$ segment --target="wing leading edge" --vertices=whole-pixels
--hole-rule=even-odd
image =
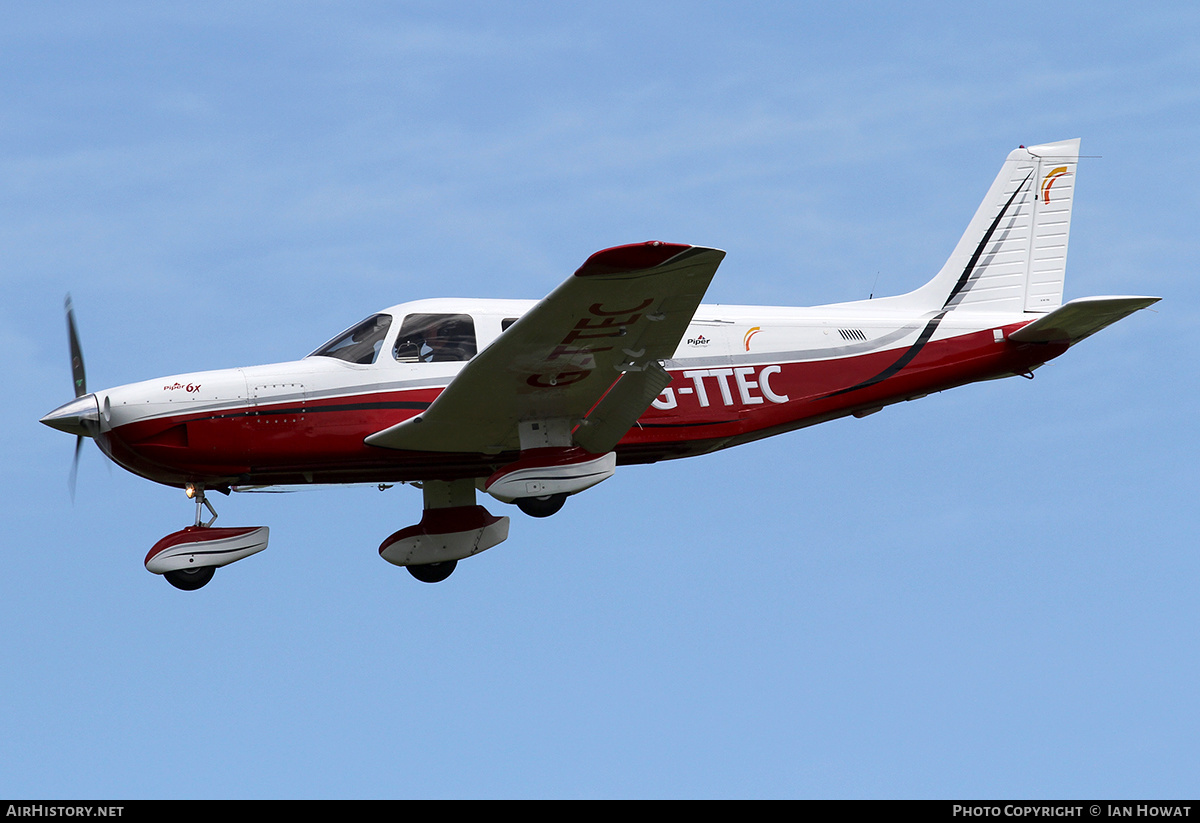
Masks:
[[[577,271],[470,361],[423,414],[366,437],[366,444],[396,449],[447,452],[492,453],[520,448],[519,424],[532,421],[562,421],[575,430],[574,441],[591,453],[603,453],[612,449],[670,380],[659,361],[672,357],[725,254],[718,249],[654,242],[608,248],[591,256]]]

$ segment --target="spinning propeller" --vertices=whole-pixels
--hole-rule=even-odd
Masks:
[[[75,390],[75,396],[79,397],[87,393],[85,369],[75,321],[72,302],[69,293],[65,300],[65,308],[68,327],[72,374]]]
[[[75,320],[72,302],[69,293],[65,300],[65,309],[68,329],[71,369],[76,399],[87,394],[85,368]],[[84,436],[79,434],[76,438],[72,467],[69,480],[69,484],[72,500],[74,500],[80,456],[83,446]]]
[[[79,462],[84,437],[94,437],[98,430],[99,410],[96,396],[87,392],[85,370],[71,299],[68,294],[65,304],[75,398],[42,418],[40,422],[54,428],[77,436],[69,483],[72,500],[74,496]]]

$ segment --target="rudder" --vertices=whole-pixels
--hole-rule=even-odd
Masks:
[[[1046,313],[1061,305],[1080,140],[1074,139],[1013,150],[945,265],[927,285],[895,300],[906,305],[927,309]]]

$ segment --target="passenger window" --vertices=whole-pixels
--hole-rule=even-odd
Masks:
[[[476,353],[476,338],[473,320],[469,315],[457,314],[412,314],[404,318],[393,352],[395,359],[400,362],[410,363],[421,362],[450,362],[470,360]]]
[[[501,321],[501,328],[502,332],[505,331],[512,325],[516,322],[518,318],[506,318]]]

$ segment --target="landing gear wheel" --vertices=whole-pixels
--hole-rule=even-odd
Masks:
[[[427,583],[438,583],[448,578],[455,569],[457,564],[456,560],[444,561],[446,562],[411,565],[405,566],[410,574],[419,581]]]
[[[170,584],[178,589],[186,591],[192,591],[202,588],[212,579],[215,573],[216,566],[203,566],[195,568],[184,569],[166,572],[163,575]]]
[[[560,493],[541,497],[517,498],[514,503],[527,515],[540,518],[548,517],[558,512],[563,506],[568,495],[564,493]]]

